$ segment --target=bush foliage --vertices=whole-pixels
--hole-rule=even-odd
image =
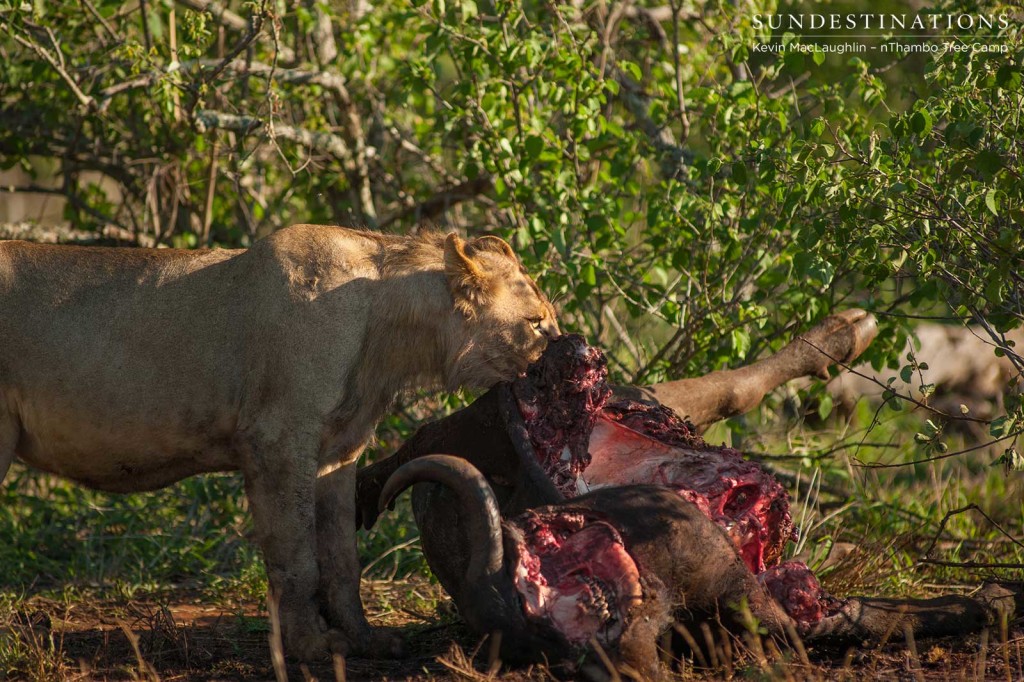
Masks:
[[[236,3],[232,14],[209,2],[94,2],[0,3],[4,51],[0,148],[6,164],[39,170],[40,158],[55,160],[72,223],[86,229],[112,224],[161,244],[243,246],[262,234],[300,219],[405,231],[427,222],[442,229],[487,230],[509,237],[558,302],[570,326],[603,343],[627,378],[644,380],[700,372],[765,351],[754,338],[776,344],[836,306],[857,303],[878,310],[990,322],[996,334],[1020,323],[1022,230],[1021,42],[1011,27],[999,39],[1008,53],[950,52],[927,57],[873,54],[874,60],[818,53],[755,54],[751,46],[773,39],[751,21],[758,8],[719,3],[665,7],[456,2],[384,2],[363,14],[340,3]],[[105,192],[87,171],[97,171],[117,188]]]

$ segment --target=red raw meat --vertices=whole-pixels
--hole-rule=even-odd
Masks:
[[[816,623],[837,601],[828,596],[806,566],[793,562],[778,565],[787,542],[795,540],[797,532],[791,518],[788,493],[768,472],[732,448],[708,445],[691,425],[664,406],[631,401],[609,402],[606,362],[600,350],[590,347],[579,335],[569,335],[552,342],[542,358],[512,388],[538,460],[555,485],[567,498],[609,485],[656,484],[672,488],[726,530],[747,566],[757,575],[767,571],[763,583],[800,623]]]

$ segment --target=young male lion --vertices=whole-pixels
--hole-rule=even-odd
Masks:
[[[16,455],[25,463],[102,490],[117,492],[152,490],[201,472],[241,470],[280,616],[287,653],[307,660],[333,651],[383,655],[394,649],[392,640],[370,629],[360,605],[354,519],[355,462],[378,421],[400,391],[414,387],[488,387],[523,370],[558,332],[553,309],[505,242],[493,236],[464,241],[454,234],[398,237],[338,228],[300,225],[281,230],[246,250],[175,250],[89,248],[0,241],[0,481]]]

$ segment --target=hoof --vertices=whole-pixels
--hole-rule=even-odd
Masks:
[[[1001,620],[1011,621],[1018,615],[1024,612],[1024,583],[1005,583],[991,582],[983,585],[974,596],[988,607],[992,625],[999,625]]]
[[[861,355],[877,336],[877,319],[869,312],[855,308],[838,313],[830,317],[835,319],[837,323],[849,327],[849,332],[852,337],[847,354],[842,360],[844,364],[848,364]]]
[[[867,348],[877,335],[877,320],[873,315],[861,309],[849,309],[829,316],[818,325],[798,338],[811,346],[810,350],[818,349],[828,357],[822,358],[819,353],[813,353],[814,357],[806,373],[828,380],[828,367],[835,361],[848,365],[854,360]]]

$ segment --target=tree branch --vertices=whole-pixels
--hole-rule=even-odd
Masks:
[[[208,12],[214,17],[216,21],[227,28],[237,31],[247,31],[250,27],[250,21],[226,8],[224,4],[215,0],[173,0],[178,4],[199,13]],[[287,62],[293,62],[295,58],[294,52],[290,47],[279,46],[280,58]]]
[[[282,138],[315,149],[325,152],[343,161],[351,156],[351,151],[343,139],[328,132],[311,131],[288,125],[274,124],[272,132],[260,118],[241,116],[208,110],[199,110],[194,117],[196,127],[200,133],[213,129],[231,130],[246,135],[252,134],[258,129],[263,129],[263,134],[272,138]]]
[[[345,78],[341,75],[325,71],[319,71],[299,69],[275,68],[268,64],[260,62],[248,62],[238,59],[226,62],[223,66],[224,71],[240,76],[255,76],[266,77],[272,75],[275,80],[282,83],[301,85],[317,85],[336,92],[347,101],[351,101]],[[220,65],[220,60],[200,60],[200,61],[182,65],[186,68],[198,65],[202,67]]]
[[[122,40],[110,24],[97,10],[90,0],[79,0],[80,4],[84,5],[95,20],[99,22],[112,41],[116,43],[122,42]]]
[[[6,193],[30,193],[63,196],[75,207],[84,211],[105,224],[115,225],[119,228],[126,230],[124,226],[112,217],[96,209],[74,192],[60,188],[51,188],[35,185],[13,186],[0,187],[0,194]]]
[[[472,199],[493,189],[493,184],[490,176],[481,176],[475,179],[466,181],[456,186],[438,192],[424,201],[397,212],[381,221],[380,227],[385,228],[398,221],[410,217],[415,217],[417,222],[426,219],[431,219],[436,217],[458,203]]]
[[[13,32],[10,26],[5,23],[0,23],[3,30],[11,35],[13,39],[21,45],[30,49],[45,60],[61,77],[68,85],[73,93],[84,107],[89,107],[94,103],[94,99],[82,91],[75,80],[69,75],[56,58],[45,49],[37,44],[22,37]]]
[[[242,76],[271,76],[279,82],[300,85],[318,85],[333,92],[338,105],[342,109],[349,135],[354,149],[350,157],[345,159],[349,170],[354,176],[354,183],[358,191],[358,197],[364,217],[371,226],[378,221],[371,188],[365,140],[361,122],[347,87],[346,79],[341,75],[325,71],[316,71],[296,69],[275,69],[271,66],[260,62],[246,63],[238,59],[225,64],[223,69]]]
[[[198,62],[203,66],[212,64],[213,68],[210,72],[202,74],[202,79],[206,82],[212,82],[222,71],[226,70],[229,64],[233,64],[236,57],[252,43],[262,30],[266,12],[265,6],[261,5],[260,9],[252,15],[251,24],[246,33],[225,57],[218,60],[205,60]],[[269,71],[272,67],[267,67]]]
[[[634,118],[642,131],[647,137],[654,149],[665,157],[661,165],[663,174],[667,177],[676,177],[682,168],[692,160],[690,155],[678,145],[670,129],[656,124],[649,114],[650,98],[638,84],[616,67],[612,66],[610,72],[620,86],[620,98]]]

